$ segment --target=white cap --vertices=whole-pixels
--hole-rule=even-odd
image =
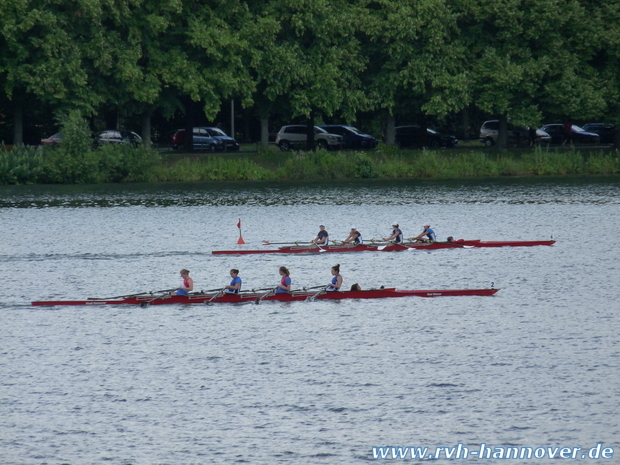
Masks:
[[[351,226],[350,230],[351,229],[352,230],[357,228],[355,226]]]
[[[399,222],[393,221],[391,225],[393,226],[397,226],[400,224],[398,223]]]
[[[423,227],[428,227],[426,226],[430,227],[432,225],[429,223],[425,223],[424,222]]]
[[[319,227],[320,226],[321,227],[325,227],[325,224],[324,223],[320,223]]]

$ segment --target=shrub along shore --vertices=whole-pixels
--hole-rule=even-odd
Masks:
[[[202,153],[180,154],[173,152],[163,155],[152,149],[110,146],[96,148],[85,145],[74,147],[64,145],[53,147],[17,147],[10,151],[0,150],[0,185],[17,184],[65,184],[135,182],[194,182],[217,181],[293,181],[318,180],[435,178],[440,179],[480,177],[568,175],[612,175],[620,173],[620,157],[617,151],[550,150],[539,148],[525,151],[461,150],[401,150],[388,146],[367,152],[351,151],[331,152],[320,150],[313,152],[283,152],[268,150],[251,153],[206,154]]]

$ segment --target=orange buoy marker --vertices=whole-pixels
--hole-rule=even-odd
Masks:
[[[237,226],[239,230],[239,238],[237,242],[237,244],[245,244],[245,242],[243,238],[242,239],[241,228],[241,220],[239,219]]]

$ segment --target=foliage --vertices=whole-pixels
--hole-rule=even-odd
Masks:
[[[406,115],[424,124],[428,117],[445,118],[473,105],[504,122],[510,117],[516,124],[538,124],[546,114],[563,119],[608,117],[620,125],[620,3],[585,0],[309,0],[204,0],[3,0],[0,4],[0,84],[2,113],[19,115],[29,100],[59,110],[76,110],[87,116],[113,111],[128,115],[142,113],[145,122],[153,110],[168,116],[179,108],[189,112],[195,103],[201,106],[204,117],[214,118],[224,98],[240,98],[246,107],[254,102],[260,115],[279,110],[283,118],[331,118],[353,122],[360,112],[371,112],[376,119],[390,115],[390,127],[397,116]],[[89,164],[96,163],[85,151],[79,159],[74,155],[68,173],[50,172],[50,180],[73,179],[86,182]]]

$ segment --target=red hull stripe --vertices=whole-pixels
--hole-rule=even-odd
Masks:
[[[281,247],[277,249],[257,250],[244,250],[212,251],[212,254],[240,255],[247,254],[259,254],[280,253],[284,254],[299,253],[315,254],[329,252],[337,253],[348,252],[375,251],[401,251],[410,249],[423,250],[431,250],[451,248],[461,248],[510,247],[537,246],[545,245],[548,246],[555,244],[555,240],[529,241],[492,241],[470,240],[462,240],[454,242],[435,242],[427,244],[421,243],[385,244],[339,245],[334,245],[324,246],[320,248],[305,246],[291,246]]]
[[[262,301],[302,301],[313,296],[318,300],[363,299],[390,298],[414,296],[421,297],[460,296],[489,296],[495,294],[499,289],[464,289],[442,290],[406,290],[385,289],[381,290],[371,290],[332,292],[316,295],[316,292],[306,291],[289,294],[276,294],[265,297]],[[122,299],[99,300],[95,299],[90,300],[40,301],[31,302],[33,306],[102,305],[137,305],[146,304],[151,305],[174,304],[201,304],[206,302],[215,303],[235,303],[252,302],[261,297],[264,293],[227,294],[213,298],[214,294],[196,294],[188,296],[173,296],[154,299],[154,296],[139,296]]]

